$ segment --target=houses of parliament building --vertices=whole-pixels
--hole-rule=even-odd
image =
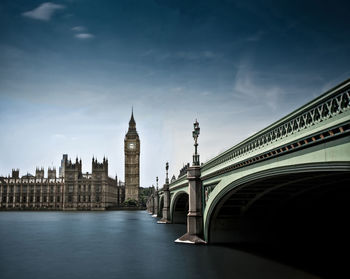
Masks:
[[[130,199],[138,201],[140,184],[139,176],[140,154],[140,142],[138,134],[136,130],[136,123],[132,114],[129,123],[129,128],[124,141],[125,165],[125,182],[118,181],[118,177],[112,178],[108,176],[108,159],[103,158],[102,162],[98,162],[96,158],[92,158],[92,168],[91,173],[82,173],[82,161],[76,158],[75,162],[68,159],[68,155],[64,154],[60,165],[58,177],[55,168],[48,168],[47,177],[44,176],[44,168],[36,169],[35,175],[27,174],[20,177],[18,169],[12,169],[12,176],[4,177],[0,177],[0,209],[28,209],[37,210],[42,209],[51,210],[104,210],[108,208],[113,208],[121,206],[125,200]]]

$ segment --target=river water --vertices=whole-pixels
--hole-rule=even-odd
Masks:
[[[173,243],[175,239],[185,233],[186,229],[185,225],[173,225],[158,224],[146,211],[108,211],[104,212],[0,212],[0,279],[15,278],[151,278],[268,278],[317,278],[309,274],[283,264],[232,248],[221,246],[197,246]]]

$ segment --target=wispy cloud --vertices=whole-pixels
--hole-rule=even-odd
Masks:
[[[93,34],[89,33],[79,33],[75,35],[76,38],[81,39],[91,39],[95,37]]]
[[[75,34],[74,36],[78,39],[85,40],[89,39],[93,39],[95,36],[94,34],[90,33],[88,33],[88,29],[86,27],[82,26],[76,26],[71,29],[71,30],[75,32]]]
[[[236,97],[242,98],[254,103],[264,105],[274,110],[277,108],[281,98],[284,94],[283,90],[279,86],[275,85],[266,84],[254,74],[255,73],[251,71],[245,66],[243,66],[238,69],[235,80],[233,90]]]
[[[86,31],[86,28],[83,26],[76,26],[72,28],[72,30],[78,32],[82,32]]]
[[[42,3],[41,5],[34,9],[33,10],[22,13],[23,16],[38,20],[47,21],[49,21],[57,10],[61,10],[65,8],[65,6],[48,2],[44,2],[46,3]]]

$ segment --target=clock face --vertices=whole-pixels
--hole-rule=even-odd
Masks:
[[[136,144],[134,143],[130,143],[129,142],[128,147],[130,150],[134,150],[136,148]]]

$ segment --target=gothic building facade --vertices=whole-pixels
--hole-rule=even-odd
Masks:
[[[75,163],[68,159],[68,155],[64,154],[60,164],[58,177],[55,168],[48,168],[47,177],[44,177],[44,169],[37,168],[35,175],[27,174],[20,178],[19,170],[12,169],[12,176],[4,177],[0,177],[0,209],[30,209],[75,210],[104,210],[109,208],[120,207],[125,200],[134,200],[139,201],[140,178],[140,142],[138,134],[136,130],[136,123],[132,112],[129,124],[129,128],[124,141],[125,163],[125,183],[118,181],[117,176],[115,179],[108,176],[108,161],[105,157],[100,164],[94,157],[92,161],[91,173],[82,173],[82,162],[76,158]]]
[[[29,174],[19,177],[19,170],[12,170],[12,177],[0,177],[0,209],[24,209],[71,210],[104,210],[108,208],[120,206],[125,198],[125,187],[121,182],[108,176],[108,160],[104,158],[100,164],[94,157],[92,160],[92,169],[91,173],[82,173],[82,161],[77,159],[73,164],[65,153],[61,162],[59,177],[56,177],[56,169],[49,167],[47,178],[44,177],[44,169],[36,169],[35,176]]]

